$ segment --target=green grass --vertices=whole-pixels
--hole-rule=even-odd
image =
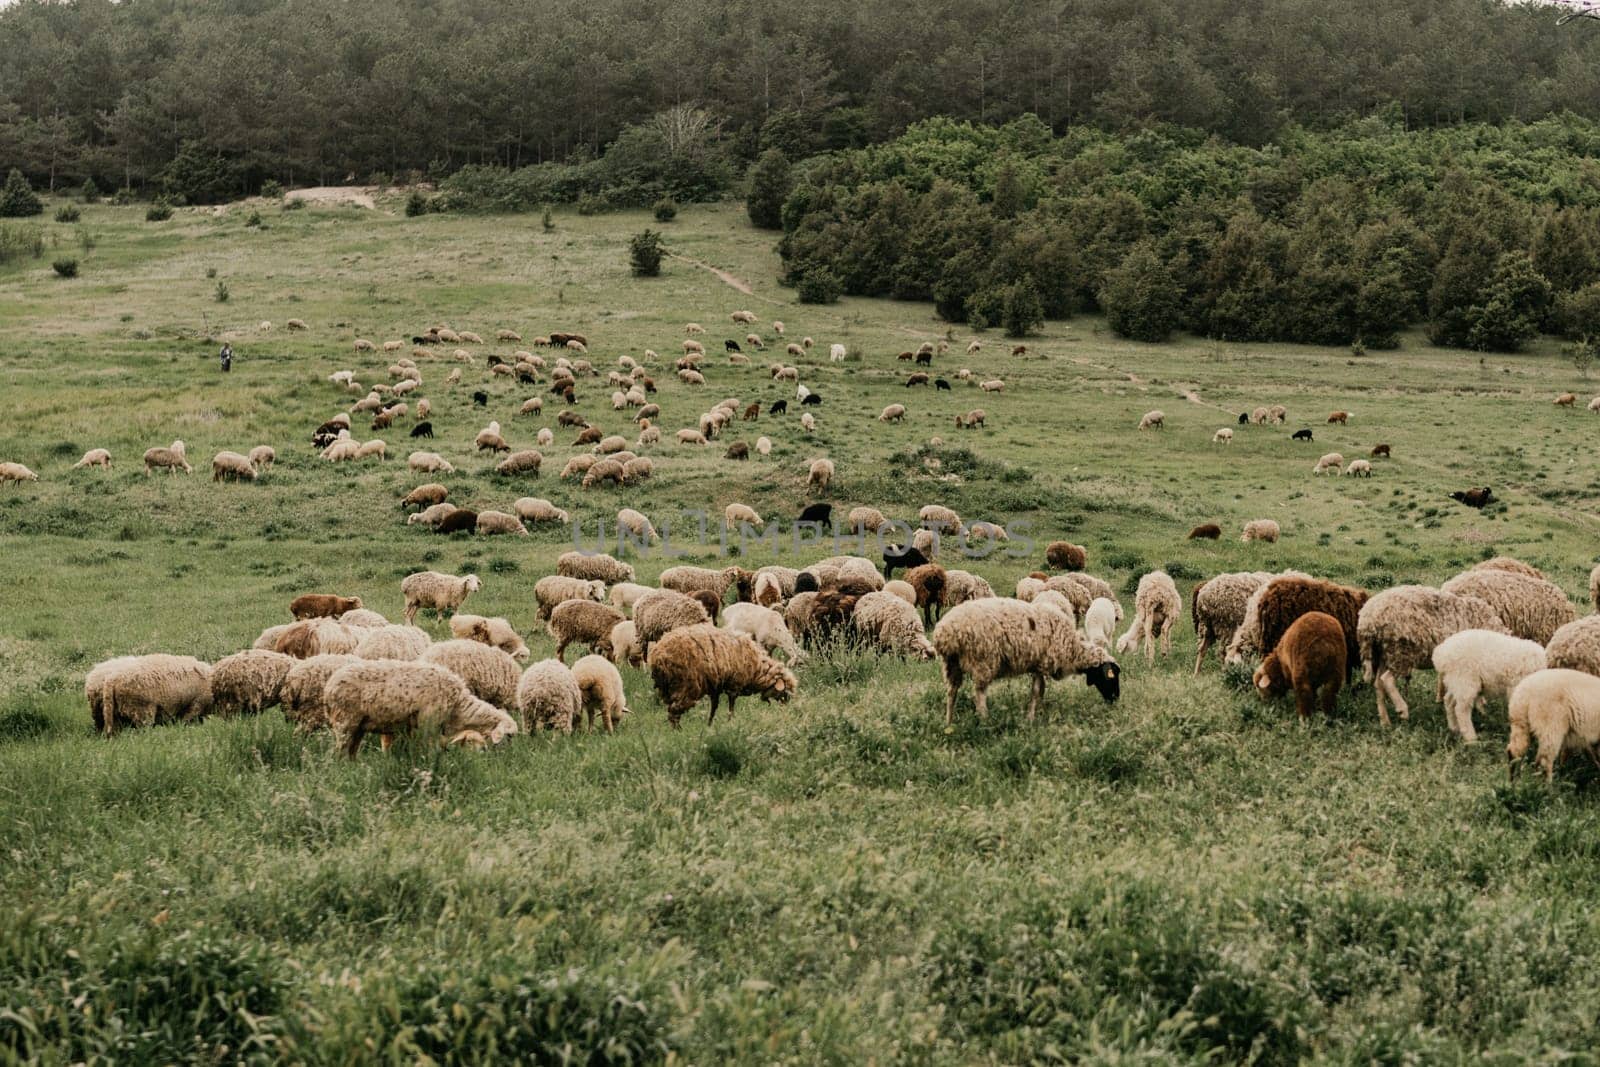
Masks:
[[[246,645],[302,591],[345,591],[397,616],[402,575],[421,566],[485,576],[469,610],[508,616],[546,656],[530,591],[571,537],[445,541],[404,526],[395,501],[419,479],[400,460],[329,468],[309,451],[309,430],[347,402],[324,378],[344,366],[377,381],[388,358],[353,354],[352,338],[398,339],[440,320],[484,334],[580,329],[599,368],[656,349],[666,437],[723,396],[771,400],[790,392],[712,352],[703,391],[679,386],[670,367],[688,320],[704,322],[715,350],[740,307],[818,340],[802,375],[826,399],[811,441],[793,417],[734,424],[725,441],[772,436],[773,457],[732,464],[713,448],[660,447],[653,481],[620,494],[555,481],[574,432],[559,432],[539,480],[506,484],[469,450],[477,428],[498,417],[515,447],[555,421],[512,417],[528,388],[485,376],[483,357],[452,390],[445,361],[420,361],[454,501],[489,507],[540,494],[593,522],[629,505],[662,519],[743,500],[771,519],[799,510],[808,460],[830,454],[840,468],[831,499],[908,517],[929,501],[1088,545],[1092,569],[1120,589],[1160,565],[1191,585],[1218,570],[1294,567],[1369,587],[1440,579],[1496,551],[1533,561],[1580,598],[1600,523],[1591,415],[1551,407],[1557,391],[1592,392],[1548,344],[1526,355],[1480,357],[1423,345],[1361,357],[1313,347],[1121,344],[1092,317],[1052,324],[1021,359],[995,334],[970,358],[964,329],[936,365],[954,392],[906,391],[895,353],[946,334],[927,306],[863,300],[803,308],[778,286],[771,236],[750,231],[738,206],[682,209],[668,247],[750,282],[748,297],[678,257],[654,280],[631,279],[625,249],[648,215],[495,218],[405,217],[391,210],[263,208],[263,227],[246,227],[249,204],[147,224],[140,209],[86,206],[79,226],[96,235],[72,286],[55,282],[45,256],[0,274],[8,347],[0,362],[0,456],[34,468],[42,479],[0,494],[0,1054],[56,1062],[266,1059],[762,1062],[1596,1062],[1593,1023],[1600,1004],[1597,778],[1572,760],[1554,786],[1505,780],[1502,715],[1480,715],[1481,746],[1452,743],[1423,675],[1409,725],[1380,729],[1367,688],[1345,694],[1336,720],[1306,728],[1223,680],[1214,662],[1196,680],[1187,619],[1170,662],[1128,659],[1122,702],[1108,708],[1080,684],[1052,685],[1042,724],[1025,724],[1023,683],[997,686],[987,725],[966,714],[947,732],[936,667],[845,656],[808,665],[798,700],[671,732],[645,675],[625,671],[633,713],[616,736],[522,737],[493,753],[371,750],[353,764],[293,735],[279,715],[94,737],[80,691],[87,667],[109,655],[162,649],[214,659]],[[257,485],[212,484],[205,472],[213,452],[273,443],[280,465]],[[1379,440],[1394,447],[1369,482],[1310,476],[1323,451],[1363,456]],[[196,476],[144,479],[138,455],[180,436]],[[1208,443],[1239,409],[1287,403],[1290,427],[1239,427],[1231,448]],[[607,430],[625,431],[602,381],[579,386],[580,410]],[[971,563],[1003,593],[1043,556]],[[1478,514],[1448,501],[1450,490],[1487,482],[1506,503]],[[1254,516],[1282,522],[1279,545],[1240,545],[1236,529]],[[954,381],[958,366],[1008,382],[998,397]],[[68,471],[84,449],[113,451],[114,471]],[[1215,545],[1182,539],[1203,520],[1230,532]],[[954,414],[987,409],[987,430],[956,431]],[[217,373],[214,351],[227,336],[237,352],[231,376]],[[1169,429],[1136,433],[1139,414],[1160,407]],[[902,426],[873,421],[890,401],[910,406]],[[484,412],[467,399],[480,380],[494,397]],[[72,226],[53,224],[61,248],[80,248]],[[831,341],[849,345],[851,361],[827,365]],[[1336,407],[1355,412],[1346,428],[1322,424]],[[644,559],[644,580],[676,561]]]

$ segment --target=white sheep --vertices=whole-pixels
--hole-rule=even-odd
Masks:
[[[342,667],[361,661],[351,654],[327,654],[294,661],[280,687],[280,706],[286,720],[296,725],[296,734],[313,732],[330,726],[329,709],[325,700],[325,689],[328,679]]]
[[[209,714],[212,704],[212,666],[192,657],[162,654],[118,658],[98,665],[85,677],[85,693],[96,728],[108,736],[125,726],[147,726],[176,721],[195,721]]]
[[[1507,750],[1510,773],[1514,778],[1517,765],[1534,739],[1538,741],[1537,764],[1545,771],[1547,782],[1553,781],[1554,763],[1568,750],[1583,750],[1600,767],[1600,690],[1600,678],[1583,672],[1554,668],[1537,672],[1520,682],[1511,695],[1509,713],[1511,730]]]
[[[573,678],[579,687],[587,730],[592,731],[597,712],[607,733],[613,733],[623,716],[631,713],[626,704],[625,692],[621,675],[611,661],[599,655],[589,655],[580,658],[571,669]]]
[[[1344,463],[1344,458],[1342,454],[1337,452],[1332,452],[1323,455],[1317,462],[1313,469],[1313,475],[1330,472],[1337,476],[1341,473]]]
[[[1140,580],[1136,594],[1134,618],[1129,628],[1118,641],[1116,646],[1118,653],[1136,649],[1143,640],[1148,662],[1154,661],[1156,638],[1160,638],[1162,655],[1170,654],[1172,633],[1181,614],[1182,602],[1174,582],[1168,574],[1160,570],[1147,573]]]
[[[420,451],[411,453],[408,457],[408,467],[413,471],[421,473],[453,473],[455,468],[438,453]]]
[[[860,636],[880,649],[900,656],[912,656],[924,660],[933,658],[935,650],[925,633],[916,607],[895,594],[883,591],[866,593],[858,599],[851,617],[851,625]]]
[[[1221,428],[1215,431],[1212,439],[1212,443],[1222,443],[1226,445],[1231,445],[1234,437],[1234,431],[1230,428]]]
[[[902,422],[906,414],[906,408],[904,404],[894,403],[883,408],[877,420],[881,422]]]
[[[824,494],[828,490],[835,472],[834,464],[830,459],[820,458],[810,463],[807,486],[808,490],[813,489]]]
[[[618,531],[626,531],[634,537],[648,544],[659,540],[659,534],[647,516],[633,508],[624,508],[619,510],[616,517]]]
[[[1535,642],[1487,630],[1472,629],[1453,634],[1434,649],[1431,660],[1437,674],[1438,694],[1450,730],[1467,743],[1477,741],[1472,712],[1490,698],[1509,699],[1510,694],[1523,679],[1546,667],[1546,653],[1544,647]]]
[[[91,467],[102,467],[110,470],[112,463],[112,458],[109,450],[102,448],[96,448],[87,451],[79,461],[73,465],[72,469],[81,469]]]
[[[1101,648],[1107,653],[1111,653],[1114,631],[1118,617],[1118,606],[1112,601],[1103,597],[1098,597],[1093,600],[1083,616],[1083,627],[1085,639],[1090,645]]]
[[[474,640],[500,649],[515,659],[527,659],[530,654],[528,646],[505,617],[486,617],[457,612],[451,618],[449,624],[454,639]]]
[[[631,565],[622,562],[607,554],[570,551],[557,557],[557,575],[594,580],[609,584],[622,581],[634,581],[636,577],[634,569]]]
[[[192,467],[187,463],[185,446],[183,440],[175,440],[168,447],[148,449],[143,456],[145,476],[147,476],[155,469],[167,469],[171,475],[180,469],[187,474],[192,473]],[[32,480],[38,480],[36,474]]]
[[[1256,519],[1249,521],[1244,525],[1241,537],[1241,543],[1257,542],[1274,543],[1278,541],[1281,532],[1279,524],[1276,520],[1268,519]]]
[[[258,714],[268,708],[279,704],[284,680],[297,661],[289,656],[270,650],[250,649],[223,658],[213,666],[211,679],[212,711],[221,716],[240,714]]]
[[[570,522],[568,513],[542,498],[524,497],[513,502],[513,510],[517,516],[525,522],[540,523],[552,522],[564,525]]]
[[[1139,431],[1147,430],[1164,429],[1164,413],[1160,410],[1151,410],[1143,415],[1138,426]]]
[[[352,653],[360,659],[410,661],[418,659],[432,643],[431,637],[424,631],[414,626],[393,624],[366,630]]]
[[[456,613],[467,596],[481,588],[482,583],[477,574],[455,576],[429,570],[408,575],[401,583],[401,590],[405,600],[404,617],[408,625],[414,624],[417,613],[423,608],[431,609],[440,617]]]
[[[1489,604],[1473,596],[1458,595],[1423,586],[1405,585],[1387,589],[1371,597],[1360,610],[1357,623],[1357,636],[1364,680],[1374,684],[1380,721],[1386,726],[1390,725],[1385,699],[1391,700],[1402,719],[1409,719],[1409,709],[1396,684],[1407,680],[1414,671],[1431,666],[1431,653],[1448,637],[1463,630],[1483,629],[1506,633],[1506,628]]]
[[[558,660],[546,659],[529,666],[522,674],[516,690],[516,705],[526,731],[549,728],[570,734],[582,712],[583,699],[581,690],[570,669]]]
[[[340,668],[326,681],[323,699],[329,709],[337,748],[353,759],[368,732],[388,737],[400,732],[420,732],[451,744],[469,741],[497,743],[517,732],[516,724],[505,712],[473,695],[462,678],[445,668],[429,663],[363,661]]]
[[[212,481],[232,480],[236,481],[240,480],[253,481],[257,478],[257,471],[246,456],[233,451],[222,451],[215,455],[212,462]]]
[[[830,362],[842,362],[846,360],[847,356],[847,350],[845,345],[838,343],[834,343],[830,345],[830,351],[829,356]]]
[[[515,707],[515,696],[520,677],[520,670],[514,658],[502,649],[476,640],[458,638],[431,645],[417,658],[419,662],[435,664],[449,670],[463,680],[475,697],[503,709]]]
[[[1013,600],[996,598],[962,604],[948,611],[934,629],[931,640],[941,660],[947,689],[946,724],[953,723],[956,696],[966,677],[973,679],[976,710],[981,718],[987,718],[986,689],[997,679],[1025,675],[1032,676],[1028,717],[1032,722],[1041,703],[1047,678],[1060,679],[1079,672],[1109,701],[1115,700],[1120,690],[1119,669],[1103,650],[1086,645],[1068,619],[1058,611]]]
[[[1369,460],[1363,459],[1356,459],[1351,461],[1345,470],[1343,475],[1355,477],[1370,477],[1372,472],[1372,466]]]
[[[261,471],[271,467],[276,461],[276,452],[272,446],[264,445],[258,445],[250,449],[247,457],[250,463],[256,470]]]

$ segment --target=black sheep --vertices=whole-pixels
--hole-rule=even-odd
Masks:
[[[506,362],[503,358],[495,354],[490,354],[487,358],[488,365],[491,367],[500,365]]]
[[[416,424],[412,429],[409,436],[412,438],[428,438],[430,439],[434,437],[433,428],[430,421],[423,421]]]
[[[820,586],[815,574],[808,570],[799,572],[796,579],[795,594],[820,591]]]
[[[817,503],[806,506],[799,516],[796,523],[814,523],[820,525],[828,525],[831,520],[832,503]]]
[[[918,365],[931,366],[932,356],[932,352],[918,352],[915,357],[915,363]]]
[[[886,579],[892,577],[894,570],[902,568],[908,570],[924,565],[930,562],[922,552],[914,546],[890,546],[883,551],[884,573]]]
[[[1465,491],[1458,491],[1450,494],[1451,498],[1470,507],[1480,509],[1495,501],[1491,488],[1487,487],[1471,488]]]
[[[768,415],[785,414],[787,411],[787,400],[778,400],[770,404],[768,410]]]
[[[488,395],[485,391],[479,390],[473,393],[472,397],[475,405],[480,406],[487,406],[488,400]]]
[[[1238,417],[1238,425],[1247,425],[1249,421],[1249,414],[1241,412]]]
[[[730,339],[725,341],[725,350],[729,353],[737,353],[743,351],[737,341]]]
[[[934,379],[934,384],[936,391],[950,391],[951,389],[950,383],[946,380],[942,378]]]
[[[438,534],[451,534],[464,531],[470,533],[474,531],[477,519],[477,512],[466,508],[460,508],[451,512],[444,518],[436,529]]]
[[[1296,441],[1313,441],[1313,433],[1311,429],[1307,428],[1296,431],[1292,435],[1292,439]]]
[[[801,406],[820,406],[822,402],[820,395],[816,393],[810,393],[800,400]]]

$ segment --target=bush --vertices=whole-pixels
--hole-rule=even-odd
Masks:
[[[304,209],[306,202],[304,199],[296,198],[286,198],[282,204],[282,211],[295,211]]]
[[[281,183],[274,179],[270,179],[263,180],[260,191],[260,195],[264,198],[276,200],[281,199],[284,194],[284,189]]]
[[[84,204],[93,204],[98,202],[101,194],[99,189],[94,181],[92,178],[86,178],[80,190],[80,196]]]
[[[423,216],[431,211],[428,198],[419,190],[412,190],[407,199],[405,206],[405,214],[407,218]]]
[[[75,223],[81,219],[81,211],[77,206],[70,204],[63,204],[55,211],[54,220],[59,223]]]
[[[1564,347],[1564,353],[1582,377],[1587,378],[1596,360],[1596,356],[1600,353],[1600,342],[1593,341],[1590,337],[1585,337]]]
[[[125,186],[118,189],[113,195],[113,202],[119,206],[127,206],[133,203],[135,198],[134,192],[132,188]]]
[[[215,300],[220,303],[227,303],[231,295],[228,285],[225,281],[218,281],[215,288]]]
[[[78,273],[78,260],[71,258],[61,258],[53,261],[52,266],[55,273],[62,278],[75,278]]]
[[[543,230],[547,233],[552,232],[556,229],[552,211],[548,207],[542,211],[541,223]]]
[[[183,143],[178,153],[162,172],[162,188],[167,195],[188,204],[217,203],[240,191],[241,182],[237,165],[223,156],[221,152],[199,141],[189,140]]]
[[[666,223],[675,219],[677,212],[677,203],[669,197],[657,201],[653,207],[654,217],[658,222]]]
[[[797,286],[798,298],[802,304],[830,304],[836,302],[843,293],[842,281],[831,271],[824,267],[812,267],[803,273]]]
[[[262,226],[262,220],[259,211],[252,211],[246,220],[244,225],[248,228],[255,228]]]
[[[173,214],[173,209],[170,203],[163,197],[158,197],[148,208],[146,212],[146,221],[156,222],[165,221],[171,218]]]
[[[13,168],[10,172],[4,186],[0,188],[0,217],[27,217],[42,214],[44,207],[43,201],[35,194],[20,170]]]
[[[750,185],[746,205],[749,218],[755,226],[765,229],[780,229],[783,225],[783,206],[791,191],[792,182],[789,162],[782,152],[775,148],[764,152],[750,171]]]
[[[576,208],[579,215],[587,217],[602,213],[606,208],[606,203],[600,196],[589,193],[584,193],[577,198]]]
[[[25,255],[38,258],[42,255],[44,244],[43,228],[35,224],[28,225],[0,226],[0,264],[8,263]]]
[[[630,261],[633,275],[637,277],[652,277],[660,275],[660,266],[664,253],[659,234],[648,229],[632,237],[630,244]]]

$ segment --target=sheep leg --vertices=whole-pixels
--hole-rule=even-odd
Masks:
[[[1045,677],[1041,674],[1034,674],[1030,687],[1030,699],[1028,713],[1028,723],[1033,723],[1036,719],[1037,711],[1043,697],[1045,685]]]
[[[1464,743],[1475,743],[1477,739],[1473,718],[1474,707],[1479,699],[1480,693],[1475,691],[1468,693],[1456,694],[1454,720],[1454,728],[1460,735]]]
[[[416,616],[421,605],[408,601],[404,609],[404,616],[407,625],[414,625]]]
[[[1154,630],[1154,618],[1146,618],[1144,628],[1143,637],[1148,664],[1153,665],[1156,641]]]
[[[1383,681],[1383,676],[1379,676],[1375,681],[1374,687],[1378,712],[1381,724],[1385,727],[1390,727],[1392,723],[1388,714],[1385,699],[1386,690]]]
[[[556,659],[564,664],[564,652],[569,640],[564,637],[557,645],[556,652]]]
[[[736,695],[730,693],[728,697],[728,711],[727,715],[730,719],[734,713],[735,707]]]
[[[1310,715],[1310,711],[1314,704],[1316,695],[1314,688],[1308,680],[1302,678],[1295,681],[1294,687],[1298,720],[1301,726],[1307,726]]]
[[[1323,691],[1322,708],[1324,715],[1330,718],[1334,716],[1339,689],[1337,679],[1326,684]]]
[[[963,681],[963,675],[959,662],[953,658],[948,658],[943,661],[943,673],[947,685],[946,722],[947,727],[953,724],[953,719],[957,695]]]
[[[1166,657],[1171,655],[1172,635],[1173,626],[1169,623],[1163,629],[1161,633],[1162,655]]]
[[[1198,676],[1201,672],[1201,669],[1206,653],[1210,646],[1210,638],[1208,634],[1202,634],[1199,639],[1197,647],[1197,657],[1195,662],[1194,675]]]
[[[342,741],[341,749],[348,758],[355,758],[361,747],[365,734],[365,728],[357,723]]]
[[[1405,721],[1409,721],[1409,706],[1402,695],[1393,673],[1386,670],[1380,679],[1380,683],[1386,686],[1390,697],[1401,719]]]

